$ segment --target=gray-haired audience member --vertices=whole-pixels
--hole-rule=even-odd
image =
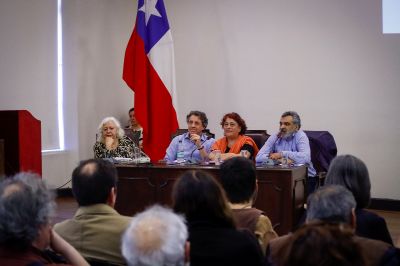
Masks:
[[[365,210],[364,208],[368,207],[370,200],[370,193],[371,187],[369,175],[367,167],[362,160],[352,155],[339,155],[331,163],[327,174],[325,183],[343,186],[352,192],[357,204],[356,210],[355,210],[357,226],[356,227],[356,235],[383,241],[393,245],[393,242],[384,219],[375,213]]]
[[[352,194],[345,188],[341,186],[335,186],[326,186],[316,191],[308,197],[307,202],[307,210],[306,223],[317,220],[326,222],[339,223],[343,223],[355,226],[355,220],[354,211],[356,207],[356,203],[354,198]]]
[[[35,264],[40,265],[55,264],[45,251],[49,247],[66,258],[68,262],[74,265],[88,265],[81,255],[69,244],[51,229],[51,217],[53,216],[55,204],[53,195],[46,187],[39,175],[28,173],[20,173],[3,181],[0,185],[0,265],[30,265]]]
[[[319,189],[309,196],[307,202],[307,211],[306,226],[310,226],[316,222],[334,225],[351,229],[354,233],[356,219],[354,212],[356,206],[356,202],[351,192],[342,186],[334,185],[326,185]],[[395,251],[394,247],[384,242],[353,235],[353,239],[360,247],[367,265],[384,265],[388,261],[397,263],[399,258]],[[271,241],[267,251],[269,263],[275,265],[282,265],[282,261],[287,253],[293,239],[293,234],[283,236]],[[304,254],[307,256],[310,254]]]
[[[167,208],[156,205],[134,216],[129,226],[125,232],[122,239],[122,251],[123,255],[130,266],[142,266],[185,265],[185,259],[188,259],[189,249],[189,245],[187,241],[188,233],[183,216],[175,214],[173,211]]]

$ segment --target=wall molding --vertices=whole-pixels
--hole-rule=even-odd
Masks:
[[[372,209],[390,211],[400,211],[400,200],[387,199],[379,198],[372,198],[370,203],[368,207],[368,209]]]

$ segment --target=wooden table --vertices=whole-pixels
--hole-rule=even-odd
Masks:
[[[219,166],[180,165],[172,166],[163,164],[141,165],[121,165],[116,165],[119,177],[116,203],[115,208],[120,214],[131,216],[136,213],[143,210],[145,207],[156,203],[171,206],[171,193],[173,186],[175,180],[186,171],[191,170],[202,170],[208,172],[219,180]],[[283,168],[279,166],[268,166],[266,167],[257,167],[258,185],[259,189],[255,207],[264,211],[271,220],[272,224],[279,235],[285,234],[292,230],[297,223],[303,211],[303,205],[305,202],[305,178],[307,175],[307,168],[304,166],[299,166],[287,168]]]

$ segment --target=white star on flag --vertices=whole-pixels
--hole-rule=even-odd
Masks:
[[[149,20],[152,15],[160,17],[162,17],[158,10],[155,7],[158,1],[159,0],[145,0],[143,6],[138,10],[145,13],[145,22],[147,27],[147,25]]]

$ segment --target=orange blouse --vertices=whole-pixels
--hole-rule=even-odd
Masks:
[[[245,144],[248,144],[252,146],[254,150],[253,158],[255,158],[259,150],[257,146],[257,145],[252,138],[244,135],[239,135],[233,146],[231,147],[229,152],[232,153],[239,154],[242,148]],[[223,137],[214,142],[213,147],[212,145],[211,151],[216,150],[220,150],[223,154],[227,148],[228,142],[226,137]]]

